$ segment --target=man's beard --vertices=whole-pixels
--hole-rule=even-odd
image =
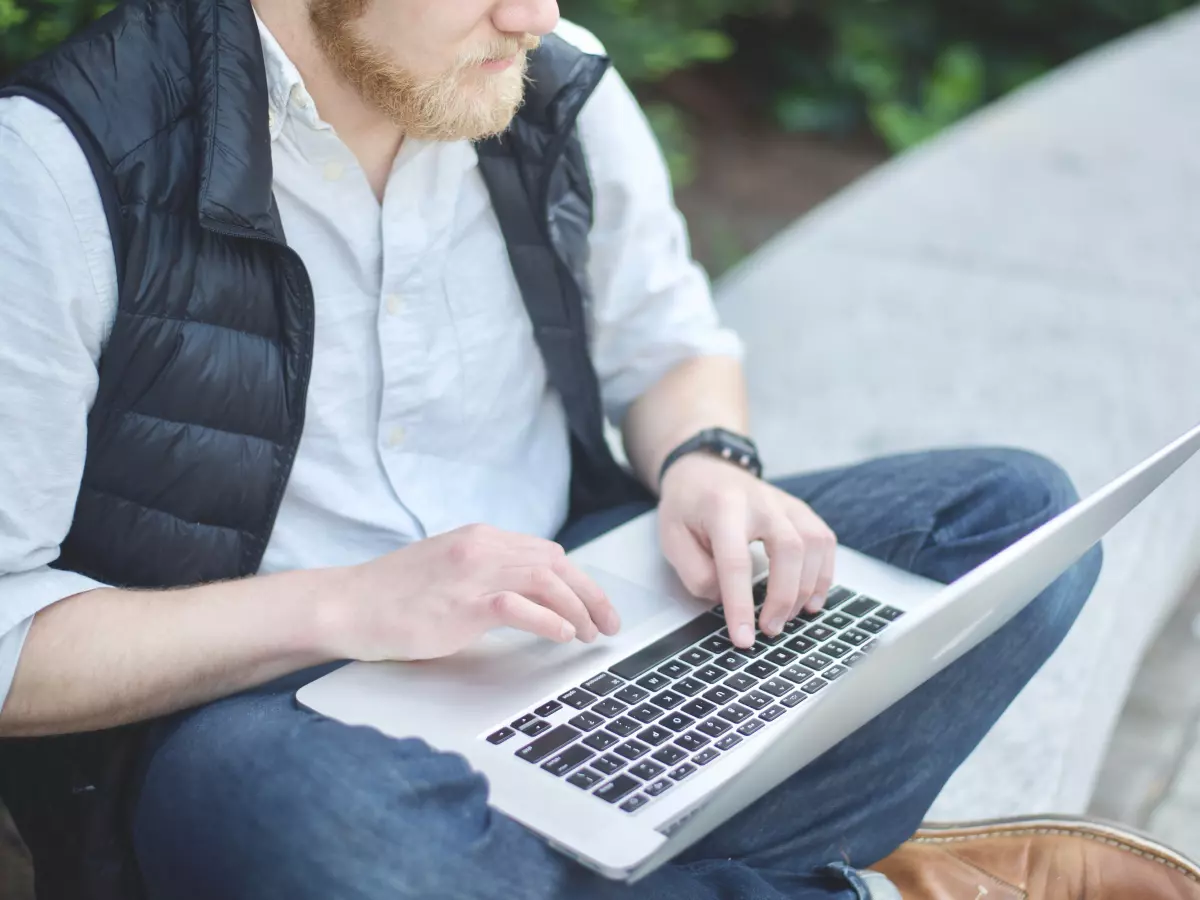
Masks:
[[[355,23],[364,13],[371,0],[311,0],[309,11],[318,46],[337,72],[359,93],[363,100],[401,127],[407,137],[440,141],[477,140],[501,133],[509,127],[524,98],[528,53],[539,45],[539,39],[533,36],[501,38],[461,58],[452,70],[435,77],[418,77],[392,62],[385,53],[355,31]],[[513,65],[502,72],[488,73],[477,69],[484,62],[515,57]]]

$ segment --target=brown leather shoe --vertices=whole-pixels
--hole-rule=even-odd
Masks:
[[[1110,823],[1062,817],[1044,817],[924,826],[912,839],[871,869],[885,874],[899,890],[903,900],[1200,900],[1200,866],[1156,841]]]

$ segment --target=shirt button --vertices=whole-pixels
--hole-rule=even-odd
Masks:
[[[268,115],[268,122],[269,130],[273,131],[276,125],[277,118],[274,110],[269,110]]]
[[[403,302],[402,298],[395,294],[390,294],[385,299],[385,303],[388,314],[394,316],[398,315],[402,311]]]
[[[323,175],[325,180],[331,182],[339,181],[344,176],[344,167],[341,163],[335,162],[329,162],[324,166]]]
[[[389,433],[387,440],[389,447],[393,448],[398,448],[404,443],[406,436],[405,430],[401,426],[396,426]]]
[[[297,85],[292,89],[291,96],[292,102],[298,107],[302,109],[308,109],[312,104],[312,99],[305,89]]]

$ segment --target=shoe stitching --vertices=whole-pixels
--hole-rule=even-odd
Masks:
[[[1002,836],[1070,836],[1101,843],[1163,865],[1186,876],[1191,881],[1200,884],[1200,876],[1195,871],[1152,851],[1109,837],[1086,831],[1063,828],[1045,827],[1041,828],[1001,829],[992,833],[969,835],[947,836],[915,836],[912,840],[917,843],[933,844],[950,843],[960,843]]]

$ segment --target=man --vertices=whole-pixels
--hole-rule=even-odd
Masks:
[[[821,603],[832,581],[835,532],[845,543],[943,581],[957,577],[1071,504],[1074,490],[1053,464],[1017,451],[962,451],[900,457],[769,485],[732,449],[748,429],[736,338],[719,327],[645,120],[590,38],[559,23],[551,0],[194,0],[127,0],[95,28],[22,72],[0,102],[0,443],[0,681],[5,760],[6,793],[36,853],[44,895],[174,898],[697,897],[843,898],[890,895],[884,876],[862,873],[910,837],[941,786],[1067,632],[1098,574],[1099,553],[1089,555],[993,638],[635,890],[589,874],[486,806],[486,786],[457,758],[299,711],[291,693],[339,660],[427,659],[452,654],[492,627],[508,624],[556,642],[601,640],[621,627],[610,601],[562,552],[658,502],[663,552],[692,592],[724,602],[731,636],[741,646]],[[750,597],[748,544],[761,538],[772,561],[769,595],[757,623]],[[620,426],[636,480],[614,463],[604,440],[603,415]],[[928,854],[921,893],[953,889],[955,868]],[[917,877],[904,868],[921,844],[883,864],[903,887]],[[1171,869],[1128,853],[1118,861],[1166,880]],[[1079,869],[1073,857],[1050,857],[1050,871]],[[996,871],[1030,855],[994,857]]]

